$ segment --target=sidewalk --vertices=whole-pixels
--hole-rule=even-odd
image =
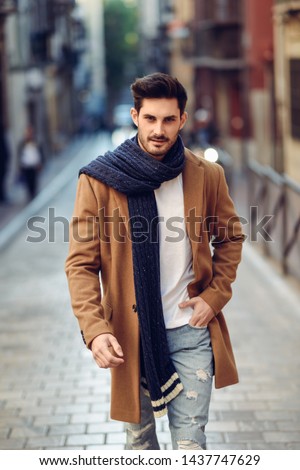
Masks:
[[[29,218],[46,205],[49,200],[59,193],[73,176],[72,168],[80,168],[80,162],[84,157],[85,154],[90,155],[89,147],[95,141],[103,139],[109,146],[110,142],[110,137],[108,133],[98,133],[74,138],[66,148],[58,155],[54,156],[48,161],[39,181],[39,192],[35,199],[27,204],[24,188],[20,184],[16,184],[12,190],[11,198],[12,202],[0,205],[0,252],[5,246],[11,242],[12,237],[18,234]]]
[[[97,367],[82,342],[77,322],[72,314],[64,269],[64,262],[68,249],[64,224],[56,223],[54,242],[28,243],[26,223],[1,255],[0,274],[0,377],[0,449],[124,449],[125,435],[123,423],[109,420],[110,372]],[[244,247],[243,258],[234,287],[232,300],[224,310],[230,331],[241,382],[231,387],[213,391],[209,423],[207,427],[208,449],[254,450],[267,449],[300,449],[300,344],[300,293],[246,242]],[[37,210],[31,206],[31,212],[47,219],[49,207],[54,207],[58,217],[70,218],[73,207],[78,168],[108,145],[94,138],[54,180],[58,182],[52,196]],[[167,418],[157,419],[158,437],[162,448],[171,449]]]

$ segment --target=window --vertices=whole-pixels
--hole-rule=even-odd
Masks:
[[[290,91],[291,113],[291,131],[292,137],[296,139],[300,139],[300,85],[299,87],[300,79],[300,59],[290,59]]]

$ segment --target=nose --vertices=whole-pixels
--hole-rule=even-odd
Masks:
[[[161,136],[164,135],[164,127],[162,122],[158,121],[155,124],[154,130],[154,134],[157,136]]]

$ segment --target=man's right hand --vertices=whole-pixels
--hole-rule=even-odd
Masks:
[[[100,368],[114,368],[124,363],[123,352],[121,347],[117,340],[113,335],[108,333],[109,334],[102,334],[94,338],[92,342],[91,348],[94,358],[96,362]],[[111,353],[114,351],[115,355]]]

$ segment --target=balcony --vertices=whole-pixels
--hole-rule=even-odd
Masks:
[[[0,0],[0,17],[2,17],[15,12],[17,8],[17,0]]]
[[[196,66],[222,70],[235,70],[243,68],[245,64],[242,58],[241,37],[241,29],[236,27],[223,29],[224,28],[203,29],[198,22],[198,25],[192,24],[190,27],[190,34],[188,38],[182,40],[182,52],[185,57]]]
[[[200,23],[203,28],[207,28],[222,27],[224,28],[242,24],[243,20],[243,10],[242,1],[238,0],[198,0],[196,3],[196,20]]]
[[[63,15],[67,13],[67,12],[71,10],[75,7],[76,1],[74,0],[52,0],[54,1],[50,3],[53,3],[54,14],[57,16]]]

